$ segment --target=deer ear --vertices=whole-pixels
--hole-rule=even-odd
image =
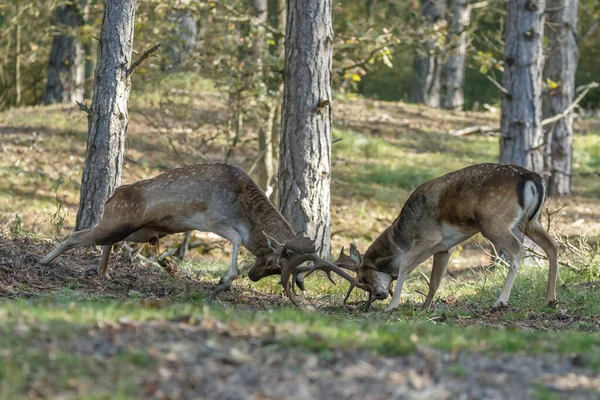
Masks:
[[[350,256],[352,260],[360,265],[361,263],[362,265],[362,257],[360,253],[354,243],[351,243],[350,246]]]
[[[283,244],[279,242],[274,238],[263,231],[264,232],[262,232],[265,237],[266,238],[268,247],[274,251],[275,252],[279,252],[283,248]]]

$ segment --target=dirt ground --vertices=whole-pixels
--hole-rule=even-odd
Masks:
[[[593,399],[600,389],[600,377],[582,367],[580,357],[546,355],[530,356],[503,353],[493,357],[475,353],[451,354],[424,347],[409,356],[393,357],[377,355],[363,350],[339,349],[315,354],[277,345],[274,338],[267,334],[236,329],[227,324],[206,322],[190,323],[184,317],[170,321],[151,321],[142,323],[123,319],[116,323],[89,327],[74,340],[59,343],[41,334],[35,339],[41,350],[47,352],[66,351],[94,359],[101,367],[123,349],[147,352],[153,368],[138,379],[140,398],[175,399],[421,399],[514,399],[543,398],[539,392],[542,387],[561,398],[578,399]],[[51,383],[41,379],[31,383],[31,394],[45,395]],[[85,382],[74,381],[71,386],[85,392]]]
[[[591,370],[584,355],[500,353],[494,354],[460,351],[454,353],[421,346],[412,354],[405,356],[386,356],[360,349],[334,348],[318,352],[298,349],[280,344],[276,332],[217,321],[213,319],[191,320],[187,314],[175,318],[138,321],[123,318],[113,323],[100,322],[77,328],[79,332],[66,340],[58,340],[44,329],[38,329],[27,339],[45,355],[61,351],[86,357],[104,380],[109,380],[114,359],[123,349],[144,354],[146,372],[134,374],[139,398],[174,399],[476,399],[511,399],[550,398],[595,399],[600,391],[600,377]],[[159,268],[146,266],[137,261],[132,263],[120,253],[112,257],[112,281],[101,280],[95,275],[99,254],[85,249],[70,251],[49,266],[41,267],[37,261],[54,246],[51,242],[28,238],[10,239],[0,237],[0,298],[26,298],[69,289],[90,296],[98,295],[104,298],[129,298],[134,289],[144,301],[176,301],[178,293],[209,293],[216,282],[188,275],[172,278]],[[219,301],[237,308],[266,309],[288,304],[288,300],[278,295],[262,294],[243,285],[236,285],[232,291],[223,294]],[[72,379],[68,394],[58,390],[47,376],[39,373],[27,383],[27,398],[76,398],[87,391],[91,383],[85,379]],[[511,322],[513,328],[554,330],[572,323],[576,316],[564,315],[558,309],[556,313],[532,314],[522,321]],[[472,317],[448,321],[455,324],[498,327],[507,324],[498,318],[498,313],[482,312]],[[16,326],[15,336],[29,329]],[[410,338],[398,337],[399,342]],[[438,304],[442,310],[446,304]]]

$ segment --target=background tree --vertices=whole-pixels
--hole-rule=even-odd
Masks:
[[[444,47],[445,41],[445,26],[446,0],[423,0],[421,8],[423,19],[422,35],[423,39],[417,48],[417,52],[414,59],[413,69],[413,80],[412,101],[418,103],[422,103],[429,107],[436,108],[440,108],[441,90],[441,80],[443,64],[443,52],[440,50]]]
[[[508,13],[505,31],[505,48],[503,86],[506,91],[502,104],[500,151],[500,163],[520,165],[539,173],[543,172],[543,153],[542,108],[543,42],[546,0],[508,0]]]
[[[469,0],[449,0],[448,9],[448,37],[447,42],[448,49],[447,60],[444,66],[443,81],[442,108],[446,109],[461,110],[464,105],[464,92],[465,73],[468,41],[467,32],[470,21],[470,7]]]
[[[282,111],[282,128],[280,146],[279,179],[279,208],[295,230],[313,238],[322,256],[329,256],[331,231],[330,211],[331,149],[331,82],[333,37],[331,0],[288,0],[285,46],[284,92]]]
[[[578,0],[548,0],[548,11],[547,36],[550,43],[550,47],[545,68],[545,75],[549,90],[544,99],[544,117],[548,118],[563,112],[573,103],[575,84],[575,76],[579,55],[578,45],[576,39]],[[548,186],[549,193],[555,195],[566,195],[571,193],[571,185],[573,154],[573,112],[549,126],[547,135],[549,164],[550,168]]]
[[[272,182],[274,174],[273,153],[273,117],[266,117],[267,123],[259,128],[259,151],[258,184],[269,197],[273,191]],[[253,48],[254,61],[256,65],[257,80],[264,81],[263,77],[265,72],[265,58],[267,57],[266,40],[266,30],[268,22],[268,0],[253,0],[253,5],[257,27],[255,35],[255,42]]]
[[[77,214],[75,230],[87,229],[96,225],[102,217],[104,204],[121,182],[122,167],[125,148],[125,138],[128,122],[128,101],[130,90],[130,69],[133,44],[134,23],[136,0],[105,0],[98,58],[95,71],[93,100],[88,119],[88,133],[86,159],[81,183],[79,208]]]
[[[58,5],[55,14],[56,22],[59,33],[54,37],[50,54],[47,73],[48,77],[42,100],[46,104],[68,102],[83,101],[84,93],[85,69],[85,50],[81,38],[81,28],[84,24],[84,9],[86,5],[83,0],[74,0]]]

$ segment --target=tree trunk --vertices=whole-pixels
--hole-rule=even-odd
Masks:
[[[578,0],[550,0],[548,8],[553,11],[548,13],[548,18],[551,23],[547,33],[551,48],[545,71],[545,76],[558,84],[557,88],[551,90],[544,100],[544,119],[561,113],[573,102],[575,85],[575,76],[579,55],[576,37]],[[571,193],[573,142],[573,113],[569,114],[549,127],[549,131],[546,135],[548,139],[546,157],[550,157],[549,163],[550,167],[548,186],[548,192],[552,195],[567,195]]]
[[[169,36],[169,44],[166,46],[167,60],[171,62],[166,66],[166,69],[172,69],[176,68],[184,61],[186,57],[193,49],[196,44],[198,37],[197,19],[193,12],[189,11],[175,11],[167,13],[167,17],[173,26]],[[181,3],[184,5],[189,5],[190,1],[186,0]]]
[[[136,0],[105,0],[97,64],[95,69],[93,101],[88,121],[88,134],[86,158],[80,193],[80,203],[76,221],[76,230],[86,229],[95,226],[101,218],[105,202],[113,193],[116,187],[120,185],[125,144],[125,138],[128,122],[128,99],[130,91],[130,80],[127,74],[131,61]]]
[[[83,7],[77,0],[58,6],[55,13],[57,23],[62,30],[70,31],[54,37],[48,65],[48,77],[46,87],[42,99],[44,104],[67,102],[83,101],[84,95],[85,67],[85,50],[79,34],[74,30],[84,24]]]
[[[469,0],[449,0],[449,6],[450,10],[448,36],[449,52],[447,61],[444,67],[444,89],[442,107],[445,109],[458,110],[462,110],[464,105],[464,85],[466,54],[467,46],[467,31],[470,21],[470,9]]]
[[[266,123],[261,122],[266,128],[259,129],[259,149],[258,184],[269,197],[273,192],[272,181],[274,170],[273,166],[272,123],[272,116],[274,108],[267,100],[268,114],[266,118]],[[259,24],[253,48],[254,58],[256,65],[257,82],[264,81],[264,62],[266,55],[266,30],[265,26],[268,20],[268,0],[253,0],[254,11],[256,19]]]
[[[18,107],[21,101],[21,51],[21,23],[20,18],[19,3],[17,3],[16,13],[17,17],[16,26],[16,30],[15,69],[15,79],[16,99],[15,103]]]
[[[278,178],[277,167],[279,163],[279,149],[281,133],[281,99],[283,95],[283,79],[270,90],[276,91],[276,97],[271,105],[272,119],[269,124],[272,129],[271,137],[272,147],[272,164],[274,169],[271,184],[273,190],[269,198],[274,204],[278,204]],[[271,20],[276,31],[280,34],[277,38],[277,56],[282,66],[285,58],[285,41],[287,10],[286,0],[276,0],[270,3],[272,7],[268,14],[275,16]]]
[[[288,0],[285,47],[284,90],[282,113],[282,127],[280,147],[279,178],[279,208],[296,232],[302,232],[314,240],[321,256],[329,257],[330,253],[330,201],[331,157],[331,85],[333,37],[331,0]]]
[[[509,92],[503,97],[502,106],[500,150],[500,163],[520,165],[540,174],[543,170],[543,132],[541,124],[542,110],[542,103],[543,45],[545,0],[508,0],[508,13],[505,37],[505,49],[503,87]]]
[[[418,103],[422,103],[429,107],[436,108],[440,107],[442,66],[443,60],[443,55],[437,44],[436,32],[443,23],[446,7],[445,0],[424,0],[422,4],[422,14],[426,25],[424,31],[425,39],[415,55],[413,68],[414,74],[413,78],[412,101]]]
[[[277,45],[279,57],[283,60],[285,57],[285,35],[286,31],[287,11],[287,7],[286,0],[276,0],[277,10],[277,30],[281,35],[277,41]]]

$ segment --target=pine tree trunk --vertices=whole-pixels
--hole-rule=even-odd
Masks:
[[[281,35],[277,43],[279,58],[284,59],[285,57],[285,39],[287,16],[287,7],[286,0],[276,0],[277,12],[277,30]]]
[[[502,105],[500,150],[500,163],[520,165],[540,174],[543,170],[543,132],[541,124],[542,112],[542,103],[543,45],[545,0],[508,0],[508,13],[505,40],[505,48],[503,86],[509,93],[503,98]]]
[[[330,229],[331,129],[331,82],[333,37],[331,0],[288,0],[285,47],[284,90],[282,113],[282,127],[280,147],[279,180],[279,208],[295,230],[313,238],[321,256],[329,257],[330,251]]]
[[[443,55],[436,43],[434,32],[438,28],[438,24],[444,19],[446,8],[445,0],[424,0],[422,4],[422,13],[426,26],[424,30],[426,38],[415,55],[413,68],[414,74],[413,78],[412,101],[416,103],[422,103],[431,108],[439,108],[441,96],[441,83]]]
[[[462,110],[464,105],[464,85],[467,44],[467,31],[470,21],[470,9],[469,0],[449,0],[449,6],[450,10],[448,36],[449,50],[448,58],[444,68],[444,89],[442,107],[445,109],[458,110]]]
[[[165,69],[175,69],[185,60],[187,55],[191,52],[196,44],[198,37],[197,17],[190,11],[172,11],[166,15],[173,28],[168,36],[166,50],[167,56],[165,61],[169,61],[169,64],[164,66]],[[185,6],[189,5],[190,0],[184,0],[181,4]]]
[[[551,28],[547,30],[551,51],[549,55],[545,71],[545,76],[559,85],[548,93],[544,100],[544,119],[561,113],[573,102],[575,85],[575,74],[579,57],[579,53],[576,38],[578,0],[550,0],[548,6],[551,12],[547,13]],[[547,134],[549,151],[547,157],[549,157],[550,173],[548,184],[548,192],[552,195],[567,195],[571,193],[572,164],[573,148],[573,114],[571,113],[550,126]]]
[[[95,71],[92,111],[88,119],[88,135],[85,168],[83,173],[80,194],[80,201],[75,230],[81,230],[95,226],[101,218],[105,202],[120,184],[125,146],[125,138],[128,122],[128,99],[130,91],[130,80],[126,72],[131,63],[136,0],[105,0],[103,18],[97,63]]]
[[[265,192],[269,196],[273,193],[272,182],[274,171],[273,165],[272,122],[272,118],[274,110],[274,106],[269,103],[267,109],[266,123],[260,123],[266,127],[259,130],[259,156],[260,158],[258,168],[258,184]],[[256,77],[257,81],[264,81],[264,62],[266,55],[266,26],[268,19],[268,0],[253,0],[254,11],[254,15],[258,24],[256,37],[253,45],[254,61],[256,64]]]
[[[44,104],[67,102],[83,101],[84,93],[85,69],[85,50],[79,35],[73,32],[77,27],[81,27],[84,23],[83,9],[77,0],[59,6],[55,13],[56,20],[61,29],[71,31],[54,37],[48,65],[48,77],[46,87],[42,99]]]
[[[16,43],[15,54],[15,79],[16,99],[15,103],[18,107],[19,103],[20,105],[22,92],[21,91],[21,35],[22,37],[21,28],[20,14],[19,7],[19,3],[17,3],[16,13],[17,17],[16,26]]]

